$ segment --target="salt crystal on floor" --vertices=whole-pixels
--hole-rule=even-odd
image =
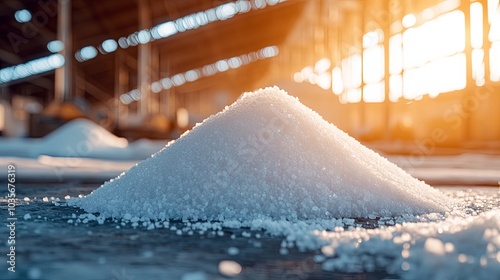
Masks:
[[[208,279],[204,272],[190,272],[183,275],[182,274],[181,280],[206,280]]]
[[[445,250],[443,242],[441,240],[434,238],[427,238],[424,245],[425,250],[431,254],[441,256],[445,254]]]
[[[323,269],[327,270],[349,272],[356,268],[356,272],[367,271],[362,267],[351,266],[374,259],[378,262],[384,262],[386,268],[389,273],[400,275],[404,279],[490,279],[492,275],[500,275],[500,230],[500,209],[485,212],[465,219],[461,217],[449,217],[443,221],[435,222],[408,223],[395,227],[380,228],[355,231],[332,232],[320,237],[328,241],[328,245],[322,248],[322,252],[327,259],[323,264]],[[335,254],[330,254],[328,250],[332,250]],[[356,246],[352,246],[355,242]]]
[[[207,119],[151,157],[135,166],[114,180],[110,181],[83,198],[70,200],[69,205],[78,206],[89,212],[99,212],[102,217],[123,217],[127,213],[139,217],[190,220],[232,220],[247,221],[263,219],[286,220],[292,221],[318,219],[330,219],[337,217],[397,216],[446,211],[451,201],[439,191],[414,178],[398,167],[349,136],[283,91],[275,87],[247,93],[223,111]]]
[[[219,269],[219,271],[222,275],[232,277],[237,275],[241,273],[242,269],[241,265],[238,263],[234,261],[228,260],[224,260],[220,262],[218,267]]]
[[[239,254],[240,250],[236,247],[230,247],[227,249],[227,253],[232,256],[237,255]]]

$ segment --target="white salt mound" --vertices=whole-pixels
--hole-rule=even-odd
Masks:
[[[108,182],[83,198],[70,200],[69,205],[78,206],[89,212],[98,212],[105,217],[122,217],[126,216],[147,217],[152,219],[231,220],[285,219],[292,221],[343,217],[394,216],[446,211],[450,202],[445,195],[413,177],[323,119],[316,113],[282,90],[275,87],[247,93],[223,111],[207,119],[148,159],[138,164],[117,178]]]
[[[65,124],[56,130],[44,137],[33,149],[34,156],[45,155],[60,157],[81,157],[96,158],[119,159],[125,159],[130,157],[126,149],[128,142],[126,139],[118,137],[114,135],[99,125],[89,120],[83,119],[76,119]]]

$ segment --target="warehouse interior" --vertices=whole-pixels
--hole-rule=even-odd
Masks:
[[[500,8],[499,0],[372,0],[209,0],[111,0],[107,1],[59,0],[20,1],[6,0],[0,3],[0,128],[2,137],[40,138],[72,119],[87,118],[126,139],[174,139],[199,122],[234,102],[243,92],[274,85],[284,89],[338,127],[364,143],[369,143],[388,152],[404,153],[418,148],[421,153],[432,153],[436,147],[447,148],[500,150]]]

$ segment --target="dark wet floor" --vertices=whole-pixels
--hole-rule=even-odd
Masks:
[[[79,209],[54,205],[51,201],[51,197],[63,199],[67,194],[73,197],[91,192],[98,185],[18,185],[15,191],[20,203],[16,207],[16,272],[12,273],[7,270],[8,265],[6,260],[8,228],[4,226],[0,230],[0,236],[3,240],[2,254],[3,259],[0,263],[0,279],[107,279],[112,280],[173,279],[195,280],[200,279],[230,279],[218,272],[218,266],[221,260],[232,260],[241,265],[242,271],[231,279],[396,279],[397,276],[387,274],[382,267],[376,272],[356,274],[337,273],[323,271],[320,264],[314,262],[312,258],[320,252],[300,252],[292,247],[286,255],[280,254],[282,237],[273,237],[261,232],[252,232],[251,237],[241,236],[246,229],[223,229],[224,235],[209,231],[201,235],[195,231],[191,236],[186,233],[180,236],[173,230],[166,228],[151,230],[141,227],[134,229],[130,225],[122,226],[110,220],[101,225],[94,221],[86,223],[67,223],[84,212]],[[7,222],[7,204],[5,198],[0,205],[0,220]],[[229,247],[235,247],[239,249],[238,255],[228,255]],[[377,224],[364,221],[356,221],[372,228]],[[170,226],[183,227],[181,222],[171,222]],[[31,218],[23,219],[28,212]],[[28,197],[31,201],[25,201],[23,197]],[[487,190],[482,195],[489,195]],[[493,190],[497,197],[498,192]]]
[[[208,231],[202,235],[198,233],[177,235],[176,231],[164,228],[152,230],[140,227],[135,229],[128,225],[118,228],[119,224],[108,220],[101,225],[94,221],[86,224],[67,222],[84,211],[75,208],[56,206],[50,202],[52,197],[63,199],[67,194],[73,197],[91,192],[98,185],[54,185],[50,186],[30,185],[23,185],[16,188],[16,194],[20,203],[16,208],[16,273],[9,272],[5,260],[0,264],[0,279],[105,279],[124,280],[157,279],[206,279],[372,279],[398,279],[382,271],[358,274],[335,273],[323,271],[320,264],[314,262],[313,257],[319,252],[300,252],[292,247],[286,255],[280,254],[281,237],[273,237],[261,232],[252,232],[252,238],[243,237],[242,233],[249,229],[223,229],[224,235],[220,236],[214,232]],[[217,270],[221,260],[233,260],[242,266],[241,273],[233,277],[224,276]],[[4,237],[3,252],[7,252],[8,227],[1,227],[0,238]],[[1,205],[0,216],[2,221],[7,221],[7,206],[4,199]],[[228,255],[229,247],[235,247],[239,249],[238,255]],[[181,223],[171,222],[170,226],[182,227]],[[32,218],[25,220],[24,216],[29,213]],[[23,200],[24,196],[30,198],[29,202]],[[43,202],[45,196],[49,202]]]

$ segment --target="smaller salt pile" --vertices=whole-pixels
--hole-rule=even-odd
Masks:
[[[128,153],[126,149],[128,144],[128,140],[116,136],[97,124],[89,120],[83,119],[76,119],[65,124],[40,140],[34,148],[32,152],[34,156],[45,155],[59,157],[80,157],[95,158],[118,159],[124,159],[129,157]]]
[[[70,200],[69,205],[80,207],[91,213],[99,212],[102,217],[126,218],[135,217],[154,219],[171,219],[221,221],[284,220],[291,221],[325,219],[345,217],[372,217],[409,215],[445,211],[450,202],[446,196],[413,177],[323,119],[316,113],[282,90],[275,87],[247,93],[223,111],[207,119],[148,159],[138,164],[117,178],[108,182],[83,198]]]

